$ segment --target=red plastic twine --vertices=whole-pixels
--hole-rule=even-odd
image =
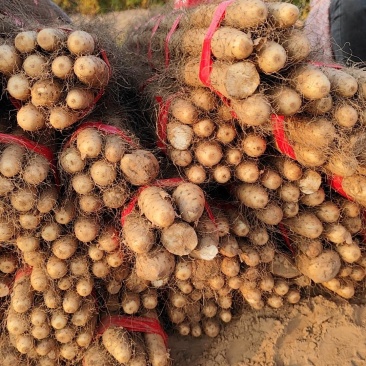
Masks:
[[[171,96],[165,103],[161,96],[157,96],[155,99],[159,106],[159,109],[157,122],[157,132],[158,138],[157,145],[162,152],[166,153],[166,140],[167,136],[166,132],[168,120],[168,112],[173,96]],[[180,21],[183,16],[183,13],[177,16],[170,29],[166,36],[164,44],[165,58],[165,67],[168,68],[170,62],[170,58],[169,45],[171,38],[179,26]],[[164,16],[158,16],[156,21],[155,25],[154,25],[148,47],[148,59],[151,67],[154,68],[152,61],[152,56],[151,41],[156,32],[160,25],[160,23]],[[150,78],[141,86],[142,91],[149,83],[153,82],[158,75],[157,74]]]
[[[176,17],[176,18],[171,27],[171,28],[167,34],[164,43],[165,61],[165,65],[166,69],[169,66],[170,60],[169,44],[172,36],[177,29],[179,25],[180,21],[183,16],[183,12]],[[157,16],[152,18],[151,20],[156,20],[156,21],[153,28],[152,29],[150,39],[148,44],[148,48],[147,55],[149,63],[152,69],[156,69],[152,61],[153,50],[152,49],[152,40],[156,33],[159,27],[161,22],[165,17],[165,15],[159,15]],[[173,16],[174,12],[173,10],[173,12],[168,15]]]
[[[157,138],[158,136],[157,144],[158,148],[164,153],[166,154],[167,150],[167,126],[168,122],[169,110],[171,104],[174,98],[180,95],[180,92],[171,95],[165,100],[160,96],[156,96],[155,99],[159,106],[158,110],[157,123]]]
[[[191,7],[202,4],[202,3],[206,3],[206,1],[198,0],[175,0],[174,3],[174,9],[188,8]]]
[[[284,127],[285,116],[272,114],[271,117],[272,128],[276,144],[281,153],[295,160],[296,160],[296,156],[293,149],[287,138],[285,134]]]
[[[334,63],[330,64],[321,62],[310,61],[309,63],[314,66],[323,67],[327,67],[337,69],[342,69],[343,67],[342,65]]]
[[[224,18],[227,7],[232,4],[236,0],[228,0],[223,2],[218,5],[214,14],[210,25],[205,36],[202,48],[200,63],[199,73],[199,77],[200,81],[212,91],[218,95],[225,105],[230,106],[229,100],[225,97],[218,91],[213,88],[211,84],[210,76],[212,69],[213,59],[212,61],[211,42],[212,38],[215,32],[218,28]],[[235,119],[237,117],[234,111],[231,110],[231,114]]]
[[[162,14],[158,14],[153,17],[149,19],[145,22],[140,24],[137,24],[133,29],[134,32],[138,32],[140,30],[145,30],[148,25],[158,19],[161,15]],[[140,50],[141,46],[139,39],[137,39],[135,43],[136,45],[136,53],[140,54]]]
[[[98,337],[102,335],[109,327],[113,326],[122,327],[129,331],[136,332],[140,332],[152,334],[156,334],[160,335],[163,339],[164,343],[167,348],[168,344],[168,337],[157,319],[146,317],[115,316],[108,316],[103,318],[98,328],[96,333]]]
[[[178,15],[173,24],[165,39],[164,47],[165,51],[165,67],[168,68],[170,60],[169,45],[170,40],[172,36],[178,27],[181,19],[183,17],[183,13]]]
[[[9,144],[13,143],[24,147],[29,150],[41,155],[47,159],[50,165],[54,178],[56,185],[60,184],[59,174],[58,173],[54,156],[51,150],[44,146],[27,139],[23,137],[9,134],[0,133],[0,143],[4,143]]]
[[[288,141],[284,129],[284,116],[278,115],[271,115],[271,118],[273,133],[277,147],[281,153],[295,160],[296,160],[296,156],[293,149],[291,145]],[[343,189],[342,185],[343,177],[339,176],[332,176],[328,178],[328,183],[332,189],[333,189],[338,193],[347,199],[352,201],[353,200]]]
[[[154,69],[155,68],[152,62],[152,47],[151,49],[152,40],[155,34],[158,29],[161,22],[165,17],[164,15],[160,15],[156,18],[156,22],[153,28],[152,29],[151,35],[148,46],[148,53],[147,55],[149,63],[152,69]]]
[[[120,136],[120,137],[132,147],[137,148],[139,148],[139,145],[137,144],[121,130],[118,128],[114,126],[104,124],[101,122],[87,122],[85,123],[84,123],[73,133],[69,139],[65,144],[63,148],[64,149],[70,146],[72,142],[74,142],[80,132],[88,128],[94,128],[106,134],[112,134]]]
[[[284,127],[284,116],[278,115],[271,115],[272,129],[276,144],[280,152],[285,155],[295,160],[296,160],[296,156],[294,151],[285,134]],[[343,177],[337,176],[332,176],[328,178],[328,184],[338,193],[344,197],[349,200],[353,200],[343,189],[342,185]],[[343,67],[337,64],[326,64],[319,62],[310,62],[310,64],[320,67],[328,67],[338,69],[342,69]]]
[[[32,271],[32,267],[27,265],[17,270],[14,276],[10,281],[9,285],[9,289],[10,293],[11,293],[16,282],[20,280],[25,277],[29,277],[31,275]]]
[[[328,178],[328,183],[332,189],[333,189],[338,193],[347,199],[351,201],[353,201],[353,197],[352,199],[344,190],[342,186],[343,178],[344,177],[338,176],[332,176]]]
[[[165,101],[164,102],[163,98],[160,96],[155,97],[155,98],[159,106],[158,116],[157,121],[157,138],[158,136],[157,145],[160,150],[166,153],[167,149],[166,143],[167,137],[167,127],[169,111],[170,105],[173,98],[172,97]]]
[[[224,18],[227,7],[232,4],[234,0],[228,0],[219,4],[213,16],[212,21],[208,29],[204,40],[201,54],[199,76],[201,82],[211,89],[212,89],[210,80],[210,76],[212,68],[212,64],[211,41],[214,33],[217,29]],[[214,92],[218,93],[217,91]]]
[[[25,266],[17,271],[14,278],[14,283],[21,279],[22,278],[28,276],[30,276],[32,272],[32,267],[28,266]]]
[[[279,223],[278,225],[281,232],[282,237],[286,246],[291,252],[294,257],[295,255],[295,251],[292,245],[288,236],[288,233],[283,223]]]
[[[148,184],[144,186],[140,187],[128,204],[124,210],[122,210],[121,215],[121,224],[123,227],[126,218],[133,210],[137,202],[139,196],[143,190],[149,187]],[[167,179],[157,180],[149,186],[168,187],[175,187],[185,181],[181,178],[172,178],[171,179]]]
[[[219,26],[224,17],[226,9],[234,0],[229,0],[220,4],[217,8],[213,17],[213,19],[206,33],[202,49],[201,55],[199,77],[202,83],[208,87],[219,96],[224,103],[229,106],[229,101],[220,93],[211,87],[210,77],[212,66],[212,61],[211,44],[212,36]],[[160,95],[155,98],[159,106],[157,130],[158,137],[157,146],[166,154],[166,144],[167,134],[166,132],[168,120],[168,111],[172,100],[174,96],[170,96],[165,102]],[[165,68],[169,66],[170,59],[169,48],[169,43],[172,36],[178,27],[183,14],[184,13],[178,15],[173,24],[165,39],[164,47],[165,51]],[[191,2],[188,0],[187,4],[180,3],[176,3],[177,8],[185,7],[201,3],[201,1],[195,1]],[[160,25],[161,19],[159,17],[152,31],[152,38]],[[148,52],[148,58],[151,66],[153,67],[151,60],[152,56],[151,45],[151,40],[150,40]],[[231,111],[232,116],[236,118],[235,112]]]
[[[163,188],[165,187],[169,188],[176,187],[180,184],[186,181],[182,178],[171,178],[169,179],[164,179],[158,180],[148,186],[144,186],[140,187],[128,204],[125,208],[121,213],[121,225],[123,226],[128,215],[132,212],[136,205],[138,198],[142,191],[151,186],[155,186]],[[210,220],[216,225],[215,218],[209,205],[205,200],[205,209],[208,215]]]
[[[140,194],[147,186],[142,186],[144,187],[140,187],[136,193],[125,208],[125,209],[122,210],[121,215],[121,225],[123,226],[127,217],[133,210],[134,209],[137,202],[138,198]]]
[[[205,202],[205,209],[207,213],[209,218],[215,225],[216,226],[217,226],[215,218],[211,209],[208,203],[207,202],[206,200]]]
[[[14,107],[18,110],[22,107],[22,105],[21,101],[18,100],[11,96],[8,97],[8,98]]]

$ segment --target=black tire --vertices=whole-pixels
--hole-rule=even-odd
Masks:
[[[329,15],[331,38],[333,39],[332,46],[333,51],[336,61],[343,64],[366,62],[366,0],[331,0]]]

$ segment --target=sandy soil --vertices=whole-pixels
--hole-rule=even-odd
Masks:
[[[259,311],[249,311],[228,325],[217,338],[212,340],[207,338],[197,339],[174,336],[170,339],[172,357],[174,366],[300,366],[366,366],[366,305],[351,305],[345,302],[335,303],[327,300],[320,295],[295,306],[278,310],[266,309]]]
[[[148,10],[144,9],[132,9],[128,10],[119,12],[111,12],[100,16],[100,19],[105,20],[108,25],[112,25],[115,30],[115,34],[116,38],[119,42],[123,42],[125,38],[127,32],[131,27],[139,25],[144,18],[149,12]],[[74,14],[70,16],[73,21],[77,23],[80,20],[84,21],[89,18],[83,16],[83,17],[77,14]]]
[[[148,12],[148,10],[140,9],[131,9],[133,10],[129,10],[121,12],[112,12],[107,14],[103,16],[107,21],[112,21],[114,24],[115,28],[117,32],[123,32],[131,26],[135,24],[139,24],[139,20],[145,16]]]

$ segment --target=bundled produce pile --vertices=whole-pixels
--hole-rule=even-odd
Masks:
[[[3,365],[26,364],[39,365],[94,364],[95,360],[83,359],[86,352],[97,334],[98,310],[100,306],[102,315],[108,310],[104,301],[99,302],[104,287],[114,292],[119,290],[130,271],[130,259],[126,258],[121,239],[118,209],[129,199],[133,185],[145,185],[155,179],[159,172],[159,163],[152,153],[140,147],[125,128],[129,121],[119,120],[120,128],[100,123],[83,124],[71,136],[70,128],[62,133],[70,137],[62,144],[62,136],[51,129],[65,129],[87,115],[106,90],[109,106],[115,101],[111,96],[120,97],[119,92],[107,85],[111,69],[107,55],[112,59],[118,56],[118,47],[107,44],[107,51],[101,51],[95,37],[85,31],[62,28],[49,28],[21,31],[15,26],[15,31],[2,45],[1,57],[3,86],[17,111],[16,116],[19,127],[27,132],[20,132],[13,122],[15,110],[5,103],[7,110],[2,116],[0,141],[1,189],[1,297],[5,299],[6,310],[3,322],[4,326],[0,347]],[[131,344],[131,352],[144,359],[143,342],[135,349]],[[117,339],[104,345],[115,358],[114,343]],[[147,336],[146,343],[156,347],[157,336]],[[42,144],[43,140],[57,152],[58,162],[54,159],[52,151]],[[111,120],[121,115],[114,104]],[[114,64],[115,80],[124,75],[118,75],[120,67]],[[168,363],[168,354],[163,341],[163,355]],[[139,330],[131,328],[132,335]],[[148,322],[145,317],[140,323]]]
[[[215,337],[238,311],[296,304],[317,283],[320,289],[348,299],[363,291],[366,268],[363,233],[365,197],[364,120],[365,70],[318,64],[307,60],[311,49],[298,21],[299,9],[290,3],[255,0],[231,0],[183,9],[164,9],[165,14],[151,15],[142,25],[133,29],[123,48],[103,44],[103,30],[98,42],[90,31],[65,28],[14,27],[11,34],[0,46],[0,72],[7,95],[14,107],[0,118],[0,294],[5,326],[0,342],[3,365],[93,365],[164,366],[170,364],[166,335],[160,323],[182,335]],[[134,121],[123,100],[126,79],[139,90],[140,106],[150,116]],[[157,146],[151,149],[151,135]],[[91,120],[84,119],[94,109]],[[134,62],[124,66],[133,56]]]
[[[59,357],[66,360],[76,359],[82,357],[82,347],[88,347],[93,338],[96,321],[95,308],[95,300],[91,297],[80,298],[74,291],[70,290],[61,294],[53,288],[51,280],[39,273],[36,267],[32,269],[27,268],[19,272],[15,278],[6,320],[6,326],[11,343],[16,349],[20,353],[40,364],[57,364]],[[43,298],[39,296],[40,287],[43,280]]]
[[[287,245],[295,256],[297,269],[293,271],[292,277],[296,278],[302,273],[306,281],[297,281],[300,285],[310,284],[310,279],[346,298],[352,297],[365,275],[363,264],[363,214],[365,182],[362,149],[364,138],[364,70],[316,63],[306,59],[311,51],[309,42],[302,31],[298,8],[290,3],[255,0],[237,0],[201,5],[186,9],[175,9],[153,15],[131,31],[126,47],[134,59],[140,61],[138,71],[132,75],[144,98],[148,99],[151,119],[145,123],[155,137],[157,145],[188,180],[197,184],[225,184],[228,197],[234,197],[243,205],[242,214],[250,224],[244,236],[249,237],[260,228],[269,233],[267,242],[278,238]],[[263,303],[256,278],[251,284],[238,285],[245,299],[256,307]],[[268,267],[277,268],[278,258]],[[253,289],[257,300],[252,300],[250,294]],[[239,244],[238,254],[246,251]],[[318,267],[325,271],[320,275]]]
[[[0,237],[2,258],[1,271],[5,275],[2,279],[2,296],[8,296],[11,283],[8,275],[15,273],[19,266],[18,256],[14,249],[14,244],[21,251],[36,251],[39,247],[39,239],[33,236],[33,232],[46,224],[49,215],[55,207],[58,197],[58,191],[55,184],[59,183],[53,153],[46,147],[35,143],[21,136],[0,134],[1,147],[0,166],[0,194],[1,198],[0,207],[1,216],[0,223]]]
[[[151,129],[155,130],[159,145],[165,150],[174,164],[184,168],[182,172],[193,182],[201,183],[211,180],[226,184],[232,178],[250,183],[257,182],[262,158],[272,154],[274,144],[279,151],[309,168],[314,168],[337,178],[346,194],[362,204],[364,179],[362,153],[364,109],[364,71],[351,68],[340,68],[329,65],[319,65],[305,60],[311,50],[307,38],[297,26],[299,11],[295,5],[285,3],[244,0],[202,5],[191,9],[158,15],[148,20],[137,29],[132,31],[128,47],[131,52],[137,52],[143,71],[137,80],[155,106],[154,111],[157,116],[156,125],[150,124]]]
[[[98,365],[114,365],[116,364],[136,366],[141,366],[149,364],[154,365],[167,365],[169,356],[167,352],[167,336],[157,320],[157,314],[153,311],[146,313],[144,318],[134,318],[122,316],[108,316],[103,319],[97,331],[97,336],[98,340],[87,351],[84,358],[84,363],[89,366]],[[134,329],[132,333],[127,331]]]
[[[27,131],[36,131],[46,127],[46,123],[56,129],[65,129],[90,112],[91,109],[99,98],[108,82],[110,71],[108,64],[97,53],[94,39],[89,33],[79,30],[74,31],[58,28],[45,28],[37,32],[27,31],[18,33],[14,40],[14,44],[3,44],[0,49],[2,56],[0,67],[0,72],[7,76],[7,90],[10,96],[16,99],[15,104],[20,107],[17,116],[18,126]],[[65,51],[65,41],[68,45]]]
[[[156,69],[160,76],[149,82],[142,81],[148,94],[157,100],[160,112],[157,128],[159,143],[168,149],[168,154],[176,165],[186,167],[187,178],[198,183],[203,183],[208,175],[221,184],[227,182],[233,173],[240,177],[248,164],[253,170],[258,162],[257,158],[263,155],[267,146],[265,135],[272,110],[270,102],[265,93],[271,89],[271,73],[278,77],[278,71],[297,63],[306,57],[310,50],[306,37],[298,30],[291,27],[297,19],[299,10],[293,4],[275,3],[269,7],[273,14],[267,21],[268,6],[261,1],[244,2],[225,2],[219,5],[204,5],[180,14],[175,11],[173,18],[168,14],[153,18],[134,32],[131,38],[131,48],[138,48],[140,56],[145,57],[145,67]],[[298,100],[288,102],[295,113],[301,104],[300,95],[293,90],[286,88],[283,92],[294,93]],[[286,23],[275,10],[276,6],[291,17]],[[291,51],[297,45],[301,51],[291,58]],[[281,44],[270,39],[282,38]],[[220,15],[224,19],[220,28]],[[160,60],[165,54],[165,63]],[[267,66],[273,62],[272,67]]]

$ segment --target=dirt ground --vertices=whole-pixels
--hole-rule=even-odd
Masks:
[[[197,339],[174,336],[170,338],[171,354],[174,366],[311,366],[366,366],[366,305],[351,305],[342,301],[338,304],[327,300],[321,296],[317,296],[292,307],[276,310],[266,308],[260,311],[249,311],[231,323],[223,329],[218,337],[212,340],[207,338]]]
[[[131,9],[133,10],[129,10],[121,12],[112,12],[105,15],[102,17],[108,21],[112,21],[113,22],[117,32],[122,32],[122,33],[131,26],[138,24],[140,19],[144,17],[147,13],[148,15],[148,10],[142,9]]]

